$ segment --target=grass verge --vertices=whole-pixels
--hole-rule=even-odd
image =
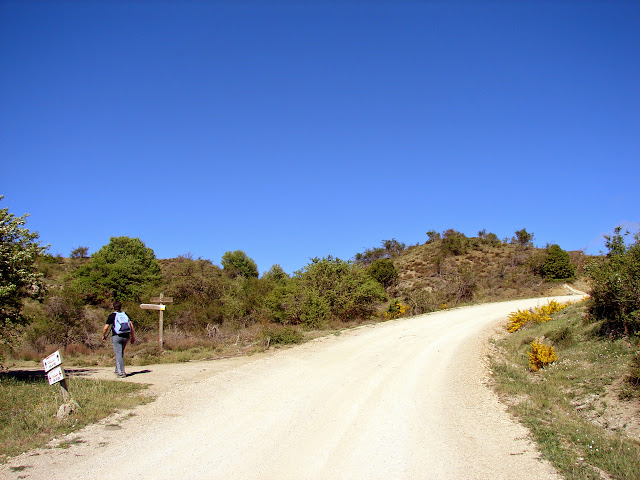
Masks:
[[[492,378],[495,389],[514,416],[530,430],[544,458],[548,459],[568,480],[602,479],[640,479],[640,440],[637,415],[640,410],[639,394],[628,382],[632,364],[637,348],[627,339],[604,339],[595,334],[598,325],[587,323],[584,303],[570,307],[555,315],[552,320],[506,335],[495,343],[495,352],[491,355]],[[528,353],[532,341],[541,338],[553,345],[559,357],[557,361],[534,373],[530,371]]]
[[[89,424],[94,423],[120,410],[129,409],[152,400],[151,397],[143,395],[144,385],[126,382],[91,380],[68,377],[67,382],[72,396],[80,405],[81,409],[62,419],[55,418],[62,399],[58,385],[49,386],[45,378],[40,375],[18,377],[0,373],[0,464],[5,463],[8,458],[38,447],[46,446],[53,438],[76,431]]]

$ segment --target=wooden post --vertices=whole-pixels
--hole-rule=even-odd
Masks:
[[[153,298],[149,301],[154,302],[150,304],[141,304],[140,308],[144,309],[159,310],[159,337],[158,341],[159,351],[163,351],[163,312],[165,309],[165,303],[172,303],[173,301],[172,297],[164,297],[162,292],[159,297]]]
[[[67,385],[66,378],[63,378],[59,383],[59,384],[63,399],[63,403],[68,403],[70,398],[70,394],[69,389]]]
[[[163,351],[163,310],[160,310],[159,313],[159,351]]]

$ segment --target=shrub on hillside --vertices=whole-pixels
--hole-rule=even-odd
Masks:
[[[469,240],[464,234],[453,229],[450,229],[444,232],[442,240],[442,251],[455,255],[461,255],[466,253],[469,244]]]
[[[529,358],[529,366],[531,371],[535,372],[549,364],[555,362],[558,358],[553,346],[542,343],[540,339],[538,339],[531,343],[532,352],[528,352]]]
[[[526,247],[533,245],[534,234],[529,232],[524,228],[515,232],[515,237],[512,237],[512,243],[519,246]]]
[[[379,283],[369,276],[364,268],[360,265],[330,256],[322,259],[316,258],[301,271],[296,272],[295,276],[305,290],[305,297],[311,294],[316,295],[324,300],[329,307],[332,317],[344,321],[369,317],[375,312],[377,303],[384,301],[387,297],[386,293]]]
[[[398,318],[406,313],[409,308],[407,305],[403,305],[400,301],[396,299],[396,300],[392,301],[389,306],[387,310],[384,314],[385,319],[393,319]]]
[[[245,252],[241,250],[234,251],[227,251],[222,257],[221,261],[224,271],[228,273],[232,277],[241,276],[247,278],[258,277],[259,274],[257,266],[254,260],[247,256]]]
[[[386,259],[391,259],[398,256],[406,249],[406,245],[404,243],[397,241],[394,237],[394,239],[382,241],[382,247],[379,247],[371,249],[367,249],[362,253],[357,253],[354,257],[354,262],[368,266],[377,260]]]
[[[597,321],[603,321],[603,333],[622,334],[640,334],[640,233],[635,234],[633,243],[627,245],[624,237],[629,233],[621,234],[621,227],[616,227],[614,235],[606,237],[606,245],[609,251],[605,259],[599,263],[592,263],[587,268],[587,272],[592,281],[590,318]]]
[[[546,256],[541,268],[542,275],[549,280],[569,280],[574,278],[575,274],[575,267],[571,262],[570,255],[557,244],[552,244],[547,249]]]
[[[367,273],[379,283],[383,288],[388,288],[396,283],[399,275],[397,270],[392,260],[386,258],[375,260],[367,269]]]
[[[285,326],[283,327],[272,327],[264,330],[263,335],[268,345],[274,345],[278,344],[283,345],[301,343],[304,338],[303,334],[295,328],[290,326]]]
[[[544,323],[551,320],[551,314],[558,312],[566,308],[566,306],[555,301],[556,300],[552,300],[547,304],[527,310],[518,310],[509,314],[508,316],[508,320],[507,330],[512,333],[521,329],[532,323]]]

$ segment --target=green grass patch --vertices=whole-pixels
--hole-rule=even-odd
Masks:
[[[613,385],[627,385],[637,349],[628,339],[604,339],[594,334],[598,326],[585,322],[585,305],[579,304],[566,309],[544,324],[538,324],[508,335],[496,342],[496,353],[491,357],[494,387],[519,421],[529,428],[543,455],[569,480],[601,479],[605,473],[606,478],[621,479],[640,478],[640,444],[637,437],[627,435],[623,428],[609,428],[608,411],[613,402],[638,402],[638,398],[622,395],[624,390]],[[528,353],[533,338],[542,338],[555,346],[559,360],[534,373],[530,371]]]
[[[80,409],[63,419],[56,418],[56,414],[63,401],[58,385],[49,386],[45,378],[39,375],[18,377],[0,374],[0,463],[5,463],[7,458],[47,444],[52,438],[67,434],[78,430],[89,424],[94,423],[120,410],[130,409],[153,400],[142,393],[146,386],[127,382],[91,380],[68,377],[67,383],[72,396],[80,405]],[[82,441],[76,438],[60,444],[59,448],[67,448],[72,444]]]

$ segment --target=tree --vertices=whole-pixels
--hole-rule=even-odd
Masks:
[[[575,274],[575,267],[571,262],[569,254],[558,245],[554,244],[548,247],[546,257],[541,268],[543,276],[547,279],[554,280],[565,280],[572,279]]]
[[[139,238],[121,237],[111,237],[109,244],[105,245],[92,255],[88,263],[79,267],[75,274],[75,285],[87,301],[94,303],[130,300],[138,301],[145,289],[161,280],[161,269],[152,249],[147,247]]]
[[[390,240],[385,240],[381,241],[382,247],[379,247],[371,249],[366,249],[363,253],[359,253],[354,256],[354,261],[367,267],[377,260],[386,258],[388,259],[396,257],[406,249],[406,245],[404,243],[397,241],[395,238]]]
[[[428,239],[426,243],[432,243],[440,240],[442,235],[438,232],[434,230],[429,230],[431,231],[426,232]]]
[[[403,242],[399,242],[394,238],[390,240],[384,240],[382,243],[383,248],[386,250],[388,258],[393,258],[397,256],[405,250],[406,246]]]
[[[83,258],[88,258],[88,253],[89,247],[80,246],[72,250],[70,254],[70,258],[76,259],[80,258],[85,259]]]
[[[616,228],[614,235],[605,237],[609,252],[602,262],[588,265],[587,272],[592,280],[590,318],[596,321],[603,321],[603,328],[604,333],[625,334],[640,334],[640,233],[635,234],[635,242],[628,246],[623,238],[630,233],[628,231],[622,236],[620,228]]]
[[[442,250],[446,253],[448,252],[454,255],[461,255],[466,253],[468,248],[469,240],[464,234],[453,229],[449,229],[443,233],[442,241]]]
[[[13,331],[16,325],[24,322],[21,313],[23,298],[41,298],[44,293],[44,281],[36,266],[36,261],[39,256],[44,255],[49,246],[41,246],[38,241],[39,236],[37,232],[30,232],[25,226],[28,213],[18,217],[8,212],[8,208],[2,208],[0,212],[0,346],[4,345],[11,346],[13,337]],[[4,198],[0,194],[0,201]]]
[[[240,250],[228,251],[222,256],[222,264],[223,268],[231,277],[242,276],[246,278],[257,277],[259,276],[257,265],[252,259],[248,257],[244,251]]]
[[[286,281],[290,279],[289,275],[285,272],[279,264],[274,264],[268,271],[264,273],[262,278],[273,282],[280,285],[285,285]]]
[[[534,234],[527,232],[525,228],[521,229],[521,230],[514,232],[516,236],[512,239],[512,243],[516,243],[514,244],[525,247],[528,246],[532,246],[533,242]]]

